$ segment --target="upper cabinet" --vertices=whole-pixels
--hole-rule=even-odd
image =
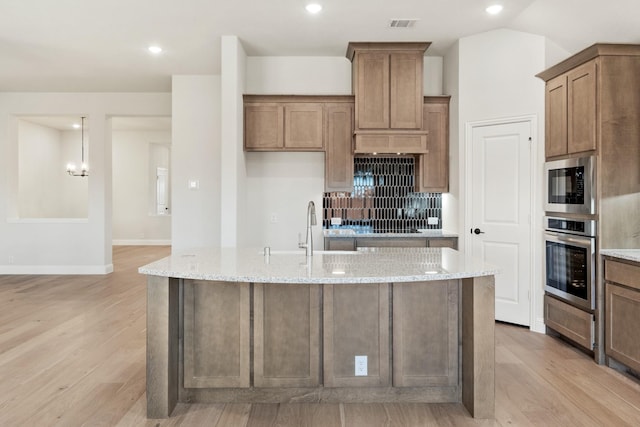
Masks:
[[[424,54],[430,43],[426,42],[396,43],[361,43],[349,43],[346,57],[352,61],[352,86],[355,97],[355,153],[394,153],[398,152],[421,153],[426,152],[427,134],[423,129],[423,68]]]
[[[546,132],[545,150],[547,158],[596,150],[596,61],[592,60],[546,82],[545,102]]]
[[[536,75],[546,82],[545,101],[545,142],[546,158],[551,159],[579,155],[599,154],[611,144],[628,144],[628,138],[619,138],[633,135],[637,125],[636,115],[637,107],[638,64],[640,60],[640,45],[606,44],[595,44],[546,70]]]
[[[449,110],[450,96],[445,96],[424,97],[423,114],[423,126],[428,132],[427,153],[416,156],[416,190],[422,192],[448,192],[449,174]]]
[[[245,96],[244,146],[246,150],[255,151],[277,151],[281,150],[300,151],[324,151],[323,138],[323,104],[319,102],[303,102],[293,97],[284,98],[276,103],[273,99],[266,101],[257,97],[252,99]]]
[[[351,192],[353,188],[354,156],[352,147],[353,129],[353,112],[354,106],[353,102],[348,102],[340,103],[332,102],[325,104],[325,131],[324,135],[326,152],[325,157],[325,191],[342,191]]]

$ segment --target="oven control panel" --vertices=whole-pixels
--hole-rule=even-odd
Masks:
[[[545,230],[554,231],[586,236],[595,237],[596,233],[596,228],[597,222],[594,220],[585,220],[556,217],[547,217],[545,219]]]

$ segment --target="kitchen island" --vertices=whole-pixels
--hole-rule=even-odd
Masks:
[[[139,272],[148,275],[147,296],[147,417],[156,419],[170,416],[177,402],[461,402],[475,418],[494,418],[494,276],[498,271],[449,248],[372,248],[349,252],[318,252],[308,259],[302,251],[282,252],[232,248],[228,249],[204,249],[171,256],[140,268]]]

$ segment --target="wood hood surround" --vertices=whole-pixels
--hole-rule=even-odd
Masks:
[[[352,62],[352,91],[355,96],[355,153],[405,153],[418,154],[427,153],[427,138],[428,132],[423,124],[423,57],[431,42],[350,42],[345,56]]]

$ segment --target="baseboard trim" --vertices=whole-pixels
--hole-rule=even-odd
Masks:
[[[51,266],[35,265],[6,265],[0,266],[0,275],[103,275],[112,273],[114,269],[113,264],[106,265],[82,265],[78,266],[68,265],[55,265]]]
[[[112,246],[171,246],[171,240],[154,240],[136,239],[132,240],[122,239],[114,240],[112,242]]]
[[[544,318],[536,318],[536,319],[534,323],[529,330],[540,333],[545,334],[546,330],[544,322]]]

